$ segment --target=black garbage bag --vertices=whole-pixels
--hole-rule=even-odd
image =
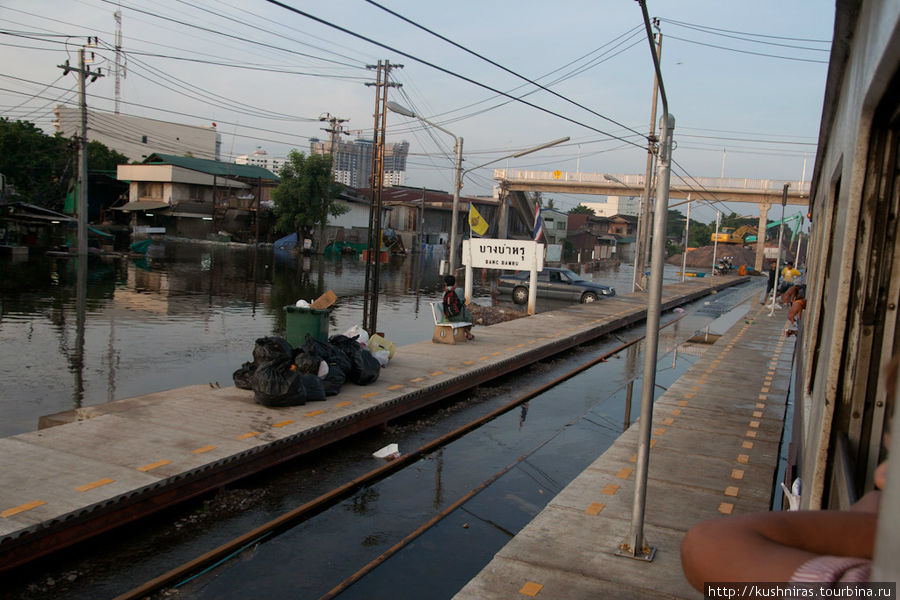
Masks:
[[[326,392],[323,384],[323,380],[319,379],[317,375],[313,374],[302,374],[300,377],[300,381],[305,391],[307,401],[311,402],[316,401],[326,401]]]
[[[358,342],[358,335],[351,338],[344,335],[336,335],[329,338],[329,343],[352,361],[354,355],[362,349]]]
[[[326,396],[330,396],[337,395],[346,379],[346,373],[342,367],[336,362],[330,362],[328,373],[322,382]]]
[[[328,363],[329,367],[333,364],[338,364],[345,373],[349,371],[351,366],[350,361],[342,350],[331,343],[313,337],[307,333],[305,344],[301,348],[306,352],[315,353]]]
[[[263,363],[257,367],[253,377],[254,400],[259,404],[269,407],[279,407],[301,405],[306,403],[306,393],[301,381],[301,375],[290,368],[292,363],[289,357]]]
[[[253,390],[253,378],[256,368],[256,364],[251,362],[244,362],[241,367],[233,373],[233,380],[236,387],[245,390]]]
[[[253,352],[253,362],[258,366],[264,363],[286,357],[291,358],[293,349],[286,339],[276,336],[270,336],[257,339],[255,345]]]
[[[316,352],[311,353],[307,351],[305,345],[295,351],[294,360],[298,372],[302,374],[311,374],[316,375],[319,370],[320,364],[322,360]]]
[[[358,385],[367,385],[375,382],[379,378],[381,366],[379,362],[368,350],[360,348],[359,350],[351,359],[352,364],[349,376],[350,381]]]

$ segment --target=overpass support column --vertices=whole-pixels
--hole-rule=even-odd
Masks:
[[[505,182],[501,182],[498,192],[498,196],[499,200],[498,205],[498,228],[497,235],[498,239],[508,239],[508,226],[509,214],[508,210],[509,194],[508,187]]]
[[[757,240],[756,244],[755,269],[763,272],[765,244],[767,221],[767,215],[770,205],[767,203],[758,203],[760,212],[759,223],[757,229]]]

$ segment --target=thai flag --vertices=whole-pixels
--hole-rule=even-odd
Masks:
[[[533,232],[533,239],[538,242],[543,236],[544,232],[543,223],[540,206],[537,203],[535,206],[535,214]]]

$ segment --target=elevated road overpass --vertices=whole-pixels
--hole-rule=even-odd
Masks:
[[[595,195],[642,196],[646,177],[642,174],[608,174],[558,171],[536,171],[505,169],[495,169],[493,178],[508,191],[550,192]],[[707,178],[682,179],[673,172],[670,187],[670,199],[689,199],[728,202],[743,202],[772,205],[781,203],[784,184],[789,184],[787,204],[808,206],[810,183],[797,181],[736,178]]]
[[[533,216],[533,207],[526,201],[525,192],[549,192],[592,195],[643,196],[645,174],[607,174],[560,171],[537,171],[510,169],[495,169],[493,179],[497,181],[502,194],[508,194],[515,210],[519,211],[527,223]],[[784,185],[788,183],[787,205],[808,206],[810,182],[766,179],[726,178],[713,178],[705,177],[685,179],[673,173],[671,178],[669,198],[699,201],[740,202],[757,204],[759,211],[759,232],[766,229],[769,207],[781,205]],[[764,259],[764,236],[759,236],[757,242],[755,268],[762,271]]]

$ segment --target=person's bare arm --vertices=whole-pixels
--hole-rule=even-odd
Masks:
[[[876,525],[876,515],[868,512],[842,511],[800,511],[796,512],[775,512],[733,516],[702,522],[689,529],[681,547],[682,566],[690,584],[702,592],[704,582],[788,581],[794,572],[806,561],[820,555],[851,556],[871,559]]]

